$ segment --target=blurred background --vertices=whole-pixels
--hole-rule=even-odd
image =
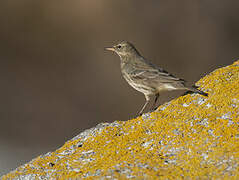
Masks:
[[[127,40],[134,43],[143,56],[177,76],[193,83],[214,69],[230,64],[239,57],[239,1],[229,0],[156,0],[141,1],[137,0],[123,1],[101,0],[43,0],[39,1],[25,0],[9,0],[0,2],[0,151],[0,176],[42,154],[54,150],[84,130],[102,122],[112,122],[116,120],[124,121],[134,117],[144,103],[144,96],[132,88],[125,82],[120,73],[119,57],[110,52],[105,52],[103,48],[111,45],[121,40]],[[160,104],[182,94],[183,93],[164,93],[160,98]]]

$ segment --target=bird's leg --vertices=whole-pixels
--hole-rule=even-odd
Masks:
[[[150,110],[153,111],[155,110],[155,106],[159,97],[159,93],[158,93],[156,94],[155,95],[155,99],[153,105],[152,105]]]
[[[138,114],[138,115],[142,115],[142,114],[144,110],[148,104],[150,100],[150,96],[145,95],[146,102],[145,103],[142,108]]]

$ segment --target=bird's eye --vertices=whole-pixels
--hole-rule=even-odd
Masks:
[[[121,47],[121,45],[118,45],[117,48],[120,49]]]

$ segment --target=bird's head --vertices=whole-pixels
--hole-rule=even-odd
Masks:
[[[108,47],[104,49],[115,52],[121,57],[125,57],[130,56],[139,55],[139,53],[138,52],[134,46],[134,45],[129,42],[125,41],[121,41],[121,42],[111,47]]]

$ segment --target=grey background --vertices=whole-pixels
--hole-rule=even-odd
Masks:
[[[104,51],[103,47],[111,45],[120,40],[127,40],[133,42],[139,51],[148,59],[179,77],[184,78],[192,83],[198,80],[203,76],[215,69],[232,63],[239,55],[239,1],[227,0],[149,0],[145,1],[79,0],[42,0],[38,1],[26,0],[2,0],[0,4],[0,137],[0,176],[37,156],[60,147],[67,140],[72,138],[83,130],[91,127],[101,122],[111,122],[115,120],[125,120],[133,118],[144,102],[144,96],[130,87],[123,79],[120,73],[119,59],[116,55]],[[178,96],[182,93],[165,93],[160,98],[160,104]]]

